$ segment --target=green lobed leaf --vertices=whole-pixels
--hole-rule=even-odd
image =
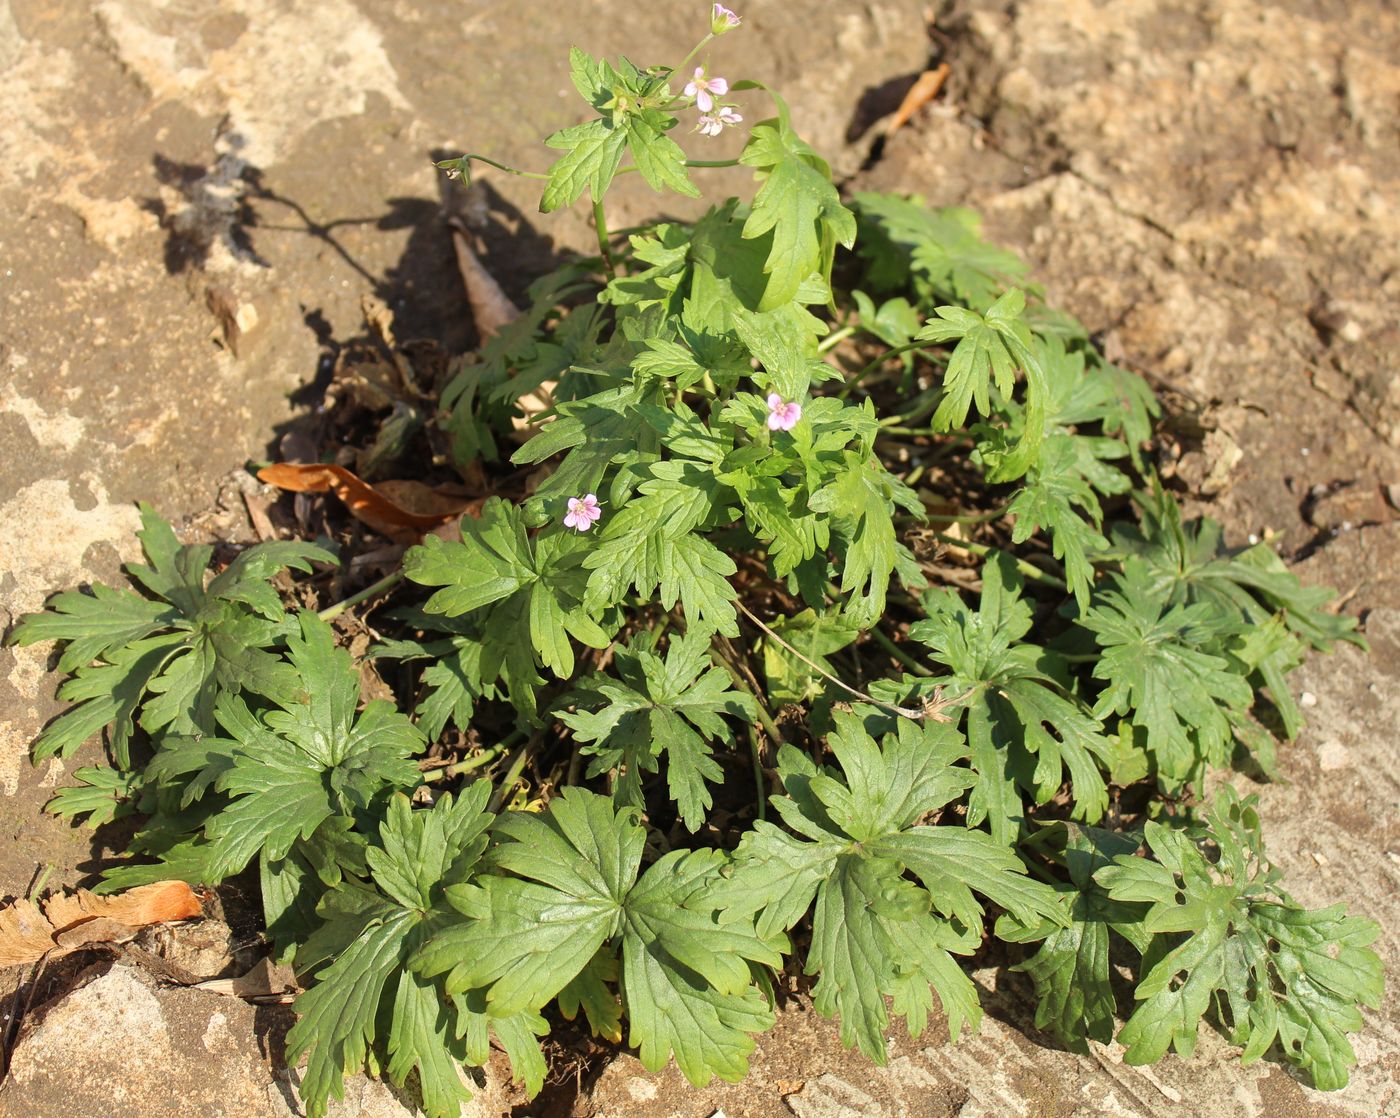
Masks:
[[[1139,1005],[1119,1035],[1128,1063],[1151,1063],[1173,1048],[1187,1057],[1193,1050],[1200,1019],[1209,1013],[1244,1051],[1245,1063],[1259,1058],[1277,1042],[1285,1059],[1309,1074],[1319,1089],[1343,1088],[1356,1057],[1345,1035],[1363,1026],[1358,1005],[1379,1006],[1384,984],[1379,956],[1368,946],[1381,934],[1375,922],[1345,915],[1342,906],[1310,911],[1300,907],[1278,889],[1259,837],[1254,795],[1241,800],[1227,784],[1212,805],[1203,842],[1149,821],[1145,839],[1156,861],[1121,855],[1094,876],[1114,900],[1149,904],[1144,927],[1154,935],[1144,956],[1144,972],[1134,995]],[[1211,862],[1202,851],[1207,840],[1219,850],[1219,861]]]
[[[630,779],[619,780],[616,792],[618,802],[642,808],[637,773],[654,770],[664,755],[670,794],[687,829],[697,831],[704,823],[713,799],[706,785],[720,781],[723,772],[713,760],[710,742],[727,736],[732,732],[722,715],[751,722],[757,715],[753,698],[732,688],[728,674],[708,661],[708,636],[699,632],[671,640],[665,659],[644,648],[620,648],[614,655],[620,682],[599,675],[583,682],[574,700],[592,709],[556,711],[556,716],[584,746],[583,752],[597,758],[588,769],[590,776],[624,765]]]
[[[1025,814],[1022,790],[1038,804],[1047,803],[1059,790],[1067,770],[1074,792],[1073,816],[1090,822],[1098,820],[1107,806],[1107,791],[1101,771],[1114,753],[1095,712],[1091,714],[1059,681],[1066,674],[1054,654],[1021,640],[1031,628],[1031,612],[1023,596],[1024,583],[1010,556],[993,552],[984,563],[981,600],[975,613],[951,590],[933,590],[923,597],[926,618],[910,626],[909,635],[930,649],[929,659],[951,673],[928,680],[905,679],[922,694],[942,686],[966,712],[966,732],[976,781],[968,805],[969,824],[987,823],[993,837],[1004,844],[1012,842]]]
[[[299,961],[315,972],[315,982],[295,1001],[298,1020],[287,1036],[289,1061],[309,1053],[300,1093],[312,1118],[325,1114],[330,1097],[343,1098],[343,1075],[363,1068],[380,1046],[388,1058],[385,1071],[401,1087],[415,1073],[425,1111],[433,1118],[454,1117],[470,1095],[458,1075],[457,1064],[469,1057],[440,988],[407,968],[409,959],[447,915],[445,889],[469,878],[486,844],[484,833],[491,817],[483,812],[491,786],[480,781],[456,798],[446,794],[429,810],[412,810],[406,796],[394,796],[379,832],[379,843],[366,852],[372,882],[349,884],[327,892],[318,909],[324,923],[299,954]]]
[[[885,1059],[886,994],[911,1013],[908,1026],[917,1033],[937,991],[955,1027],[978,1016],[968,982],[947,954],[972,952],[980,941],[982,910],[976,891],[1028,919],[1063,920],[1051,889],[1028,878],[1014,851],[984,834],[919,822],[928,814],[959,796],[972,781],[969,771],[957,764],[967,751],[962,737],[950,725],[901,723],[898,736],[887,736],[880,746],[867,734],[857,713],[835,712],[836,732],[828,741],[845,777],[820,769],[790,746],[780,751],[779,770],[787,795],[772,802],[793,836],[770,824],[759,824],[741,840],[730,876],[716,893],[723,920],[754,920],[760,935],[792,927],[813,906],[813,939],[805,970],[819,978],[814,994],[819,1011],[840,1017],[843,1040],[879,1063]],[[918,877],[918,885],[904,876],[906,869]]]
[[[756,123],[739,161],[754,168],[762,184],[754,200],[742,234],[747,240],[772,235],[763,271],[769,277],[757,309],[766,312],[793,300],[804,281],[813,273],[828,274],[835,242],[850,248],[857,234],[854,216],[842,205],[826,163],[794,133],[782,117]]]

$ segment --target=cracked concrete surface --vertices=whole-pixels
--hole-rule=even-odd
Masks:
[[[578,118],[562,64],[570,42],[598,51],[616,35],[642,59],[675,53],[695,3],[629,7],[625,22],[602,0],[560,5],[434,0],[104,0],[96,4],[0,0],[0,401],[0,623],[35,607],[53,590],[112,576],[133,551],[136,498],[178,517],[210,504],[218,478],[266,449],[334,348],[361,332],[359,296],[371,291],[396,308],[401,336],[430,335],[459,350],[473,342],[449,247],[439,235],[429,149],[456,144],[539,167],[538,137]],[[1313,726],[1282,757],[1286,780],[1260,789],[1270,849],[1306,904],[1339,900],[1395,929],[1399,875],[1400,528],[1384,500],[1322,520],[1314,491],[1380,492],[1400,479],[1400,17],[1385,0],[961,0],[936,6],[934,46],[953,67],[947,94],[888,142],[882,160],[851,185],[911,191],[981,209],[992,237],[1026,256],[1054,302],[1076,313],[1117,358],[1155,378],[1179,409],[1162,467],[1209,491],[1234,540],[1271,532],[1312,581],[1340,585],[1375,649],[1312,660],[1300,674]],[[673,1070],[651,1077],[621,1057],[575,1105],[602,1115],[863,1115],[1100,1114],[1349,1116],[1400,1113],[1400,1050],[1393,936],[1380,943],[1392,979],[1386,1003],[1355,1042],[1361,1064],[1348,1091],[1320,1096],[1268,1060],[1246,1069],[1210,1034],[1195,1060],[1129,1070],[1106,1048],[1085,1059],[1041,1046],[1013,975],[979,972],[992,1012],[981,1037],[958,1046],[894,1038],[891,1067],[878,1072],[841,1050],[829,1025],[806,1013],[785,1012],[745,1084],[689,1091]],[[852,5],[752,0],[744,32],[722,42],[728,72],[770,79],[792,102],[800,129],[848,175],[859,170],[865,148],[846,139],[862,93],[922,69],[929,57],[921,4],[908,0]],[[23,755],[35,731],[56,709],[43,651],[3,649],[0,653],[0,832],[11,837],[0,892],[22,891],[38,864],[71,882],[104,851],[38,812],[65,766],[31,767]],[[515,292],[559,250],[592,243],[582,212],[537,218],[528,186],[499,176],[491,265]],[[620,224],[654,213],[654,197],[633,181],[621,197]]]

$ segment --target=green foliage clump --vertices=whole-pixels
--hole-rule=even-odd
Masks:
[[[543,212],[592,199],[600,252],[535,283],[529,310],[449,377],[435,422],[458,467],[490,471],[495,493],[453,540],[431,536],[405,554],[403,599],[376,622],[388,635],[365,659],[397,666],[401,703],[362,700],[360,668],[325,619],[287,605],[271,576],[334,561],[313,544],[258,544],[210,575],[211,548],[179,545],[170,526],[143,507],[145,564],[129,568],[136,589],[61,593],[14,630],[18,642],[60,641],[64,697],[76,703],[35,742],[34,757],[67,756],[104,728],[113,766],[81,769],[51,810],[98,824],[135,812],[145,821],[105,889],[168,877],[213,884],[256,866],[269,938],[305,981],[289,1055],[309,1058],[301,1092],[313,1117],[365,1066],[414,1089],[432,1118],[454,1115],[468,1094],[458,1069],[484,1064],[494,1039],[532,1095],[547,1075],[539,1041],[559,1014],[634,1049],[653,1071],[673,1059],[692,1083],[743,1077],[757,1036],[774,1023],[774,974],[799,969],[846,1043],[883,1062],[890,1007],[917,1036],[941,1010],[952,1039],[980,1020],[979,992],[959,962],[995,940],[1037,990],[1037,1025],[1074,1049],[1119,1038],[1133,1063],[1190,1051],[1203,1018],[1254,1059],[1273,1052],[1328,1088],[1345,1084],[1361,1005],[1377,1005],[1382,983],[1371,921],[1293,904],[1265,858],[1253,801],[1224,783],[1202,810],[1205,781],[1240,765],[1268,774],[1303,723],[1286,678],[1309,650],[1361,639],[1323,591],[1303,588],[1267,544],[1231,549],[1213,521],[1185,522],[1149,466],[1157,402],[1142,378],[1103,359],[1077,321],[1046,306],[1018,258],[983,241],[975,215],[875,193],[843,200],[824,161],[794,133],[786,105],[753,126],[736,164],[754,170],[755,196],[611,238],[602,202],[616,177],[635,170],[652,188],[698,198],[693,161],[670,135],[700,98],[680,90],[684,69],[605,62],[574,50],[570,73],[593,116],[546,141],[560,156],[543,179]],[[724,96],[763,88],[715,83],[699,123],[709,132],[737,123]],[[1119,1026],[1117,989],[1131,982],[1136,1009]],[[1128,981],[1109,962],[1125,945],[1136,954]],[[521,400],[548,386],[548,411],[529,415]]]

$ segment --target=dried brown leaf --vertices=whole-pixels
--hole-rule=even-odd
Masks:
[[[949,76],[950,68],[946,62],[934,69],[921,73],[909,90],[891,119],[885,133],[887,138],[910,120],[919,109],[931,101],[939,92]]]
[[[110,918],[135,927],[193,918],[202,915],[202,908],[198,897],[186,882],[173,880],[153,883],[108,896],[100,896],[81,888],[71,895],[61,894],[50,897],[44,904],[44,914],[55,929],[65,929],[78,922],[96,917]]]
[[[495,279],[482,264],[472,245],[473,236],[466,226],[455,219],[450,222],[453,232],[453,242],[459,269],[478,334],[483,341],[495,335],[505,326],[519,317],[520,311],[505,294]]]
[[[29,900],[19,899],[0,910],[0,966],[29,964],[47,955],[57,957],[95,943],[124,942],[133,938],[139,927],[202,916],[202,906],[190,886],[181,880],[152,883],[112,896],[98,896],[86,890],[50,896],[41,909]]]
[[[126,943],[135,938],[139,930],[110,917],[95,917],[80,922],[55,933],[52,938],[60,950],[55,954],[63,954],[98,944],[109,943]]]
[[[434,528],[479,506],[480,501],[441,491],[417,481],[393,481],[370,485],[342,466],[330,465],[279,463],[265,468],[257,473],[260,480],[293,492],[333,492],[360,521],[395,542],[407,544],[415,543]]]
[[[33,962],[55,947],[52,936],[54,930],[35,904],[25,899],[19,899],[0,911],[0,966],[14,966]]]
[[[251,999],[278,997],[298,988],[294,971],[288,966],[274,963],[270,957],[264,957],[244,974],[236,977],[213,979],[198,983],[195,988],[223,995]]]

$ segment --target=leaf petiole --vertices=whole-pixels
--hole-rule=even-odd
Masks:
[[[402,569],[387,575],[349,597],[317,612],[322,621],[330,621],[338,617],[349,609],[396,586],[404,577],[404,573]]]

